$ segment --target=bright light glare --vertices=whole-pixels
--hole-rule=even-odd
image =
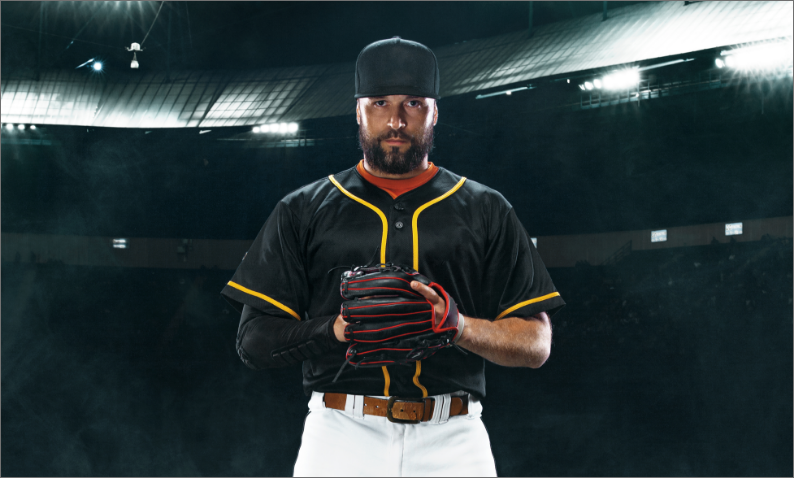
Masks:
[[[23,124],[19,124],[18,127],[19,130],[23,130],[25,129],[25,125]]]
[[[725,62],[722,59],[718,58],[715,61],[715,63],[718,68],[722,68],[725,66]]]
[[[651,234],[651,242],[663,242],[667,241],[667,230],[658,230],[656,231],[652,231]]]
[[[289,123],[288,128],[289,132],[293,133],[297,132],[299,127],[297,123]]]
[[[639,73],[635,68],[630,70],[625,70],[613,73],[604,77],[603,84],[605,88],[613,90],[626,89],[637,85],[639,81]]]
[[[37,129],[35,125],[31,125],[30,128],[31,130],[35,130]]]
[[[254,126],[256,127],[253,127],[252,131],[254,132],[252,133],[260,133],[260,127],[258,126]]]
[[[741,222],[739,223],[730,223],[725,225],[725,236],[734,235],[741,235],[743,231],[743,226]]]
[[[271,130],[270,125],[261,125],[260,128],[260,132],[263,133],[269,133]]]
[[[600,79],[595,79],[593,83],[594,83],[595,88],[601,89],[600,88],[602,87],[602,83]]]
[[[738,49],[731,51],[724,51],[721,53],[725,58],[725,63],[730,67],[745,70],[767,70],[792,66],[792,41],[787,42],[769,43]]]
[[[591,82],[585,82],[585,88],[588,90],[592,90],[594,86]]]
[[[92,68],[96,71],[100,71],[103,69],[103,65],[102,62],[95,62],[92,64]]]
[[[279,123],[278,126],[278,132],[282,133],[286,133],[288,129],[288,125],[285,123]]]
[[[6,124],[6,129],[9,131],[13,131],[14,127],[14,125],[10,123],[8,124]]]
[[[581,90],[585,90],[585,86],[581,84],[579,85],[578,85]]]

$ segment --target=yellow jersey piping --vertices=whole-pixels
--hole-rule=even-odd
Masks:
[[[422,393],[422,398],[426,398],[428,396],[428,392],[426,388],[419,382],[419,377],[421,373],[421,360],[416,362],[416,372],[413,378],[413,382],[417,387],[421,389]]]
[[[448,197],[458,190],[468,178],[463,177],[456,185],[444,194],[426,203],[418,208],[413,215],[412,224],[413,246],[413,269],[418,271],[419,263],[418,225],[417,227],[419,214],[431,205],[435,204]]]
[[[335,179],[333,175],[328,175],[329,179],[343,194],[376,212],[380,218],[382,223],[382,235],[380,261],[382,263],[386,263],[386,248],[388,233],[388,222],[383,212],[375,206],[354,195],[348,191]],[[390,378],[386,365],[381,367],[384,375],[384,396],[389,396]]]
[[[300,321],[301,319],[299,315],[295,311],[281,303],[265,295],[255,291],[251,290],[232,281],[228,281],[228,285],[248,294],[259,298],[266,301],[280,309],[288,313]]]
[[[382,234],[380,262],[382,263],[386,263],[386,248],[388,232],[388,222],[383,212],[378,208],[370,203],[363,200],[364,199],[359,198],[348,191],[337,182],[333,175],[329,175],[330,180],[341,192],[355,201],[360,203],[377,213],[381,220],[383,229]]]
[[[530,304],[546,300],[555,297],[560,296],[559,292],[554,292],[549,294],[528,300],[515,305],[507,309],[497,316],[495,320],[502,319],[510,313],[520,308]]]
[[[456,192],[466,181],[466,177],[462,177],[457,184],[444,194],[420,206],[415,212],[412,219],[413,256],[413,269],[419,271],[419,255],[418,232],[418,220],[419,214],[427,208],[441,201]],[[416,361],[416,372],[413,378],[413,382],[422,392],[423,399],[428,396],[427,389],[420,383],[419,378],[421,374],[421,361]]]
[[[382,370],[384,375],[384,379],[385,383],[384,388],[384,396],[389,397],[390,377],[389,373],[386,366],[382,366]]]

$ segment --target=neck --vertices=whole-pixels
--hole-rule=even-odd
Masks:
[[[374,176],[389,179],[409,179],[418,176],[427,170],[429,165],[427,155],[425,157],[420,165],[415,169],[407,173],[401,174],[391,174],[385,173],[380,170],[373,167],[365,157],[363,165],[365,170]]]

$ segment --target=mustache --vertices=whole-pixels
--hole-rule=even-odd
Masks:
[[[390,132],[380,136],[377,138],[379,142],[385,140],[398,139],[413,142],[413,136],[402,134],[400,132],[392,130]]]

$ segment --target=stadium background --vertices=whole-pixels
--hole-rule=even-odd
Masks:
[[[488,393],[484,415],[500,475],[549,476],[644,475],[792,475],[792,71],[731,74],[713,63],[727,45],[681,54],[691,60],[652,70],[647,100],[593,106],[593,92],[577,86],[602,70],[585,69],[536,79],[503,84],[442,98],[432,161],[501,191],[512,204],[543,256],[566,258],[548,261],[551,276],[568,304],[555,318],[552,358],[538,371],[487,366]],[[115,128],[64,121],[38,124],[35,131],[4,127],[25,110],[8,112],[7,93],[50,72],[71,69],[90,57],[88,40],[32,63],[24,52],[36,57],[40,9],[3,3],[2,266],[2,475],[151,475],[290,475],[298,447],[305,408],[299,367],[254,373],[242,365],[233,348],[238,318],[218,293],[235,267],[198,247],[200,241],[227,249],[251,241],[277,200],[298,186],[351,166],[359,157],[354,118],[350,114],[304,119],[294,137],[253,133],[252,125]],[[340,37],[338,49],[296,44],[281,53],[263,38],[225,57],[195,25],[196,48],[141,52],[141,65],[171,74],[196,69],[284,68],[327,61],[350,62],[362,45],[389,34],[374,27]],[[491,37],[522,28],[512,5],[469,5],[425,40],[417,29],[395,32],[437,48],[476,36]],[[555,7],[535,1],[534,26],[550,28],[570,22],[607,22],[626,8],[646,8],[636,2],[608,2],[604,21],[601,2]],[[69,43],[52,32],[72,36],[94,14],[81,5],[80,22],[57,22],[67,9],[50,10],[46,53]],[[601,233],[614,240],[593,247],[605,260],[587,260],[581,249],[559,250],[563,237],[585,240]],[[618,233],[668,229],[670,242],[626,248]],[[156,255],[136,264],[124,259],[140,242],[169,239],[168,257]],[[125,51],[117,62],[108,52],[104,81],[117,82],[130,57]],[[705,234],[708,225],[744,222],[744,235]],[[302,15],[290,4],[275,4],[267,10],[298,23]],[[167,12],[152,30],[152,39],[168,45]],[[685,245],[675,243],[674,228],[691,228],[699,238]],[[173,32],[179,29],[183,2],[168,2]],[[226,10],[227,21],[257,7],[237,5]],[[425,3],[427,14],[441,16],[453,7]],[[249,52],[256,44],[272,53],[268,64]],[[128,238],[129,249],[113,249],[110,238]],[[78,70],[87,85],[98,80],[89,70]],[[112,33],[81,36],[102,44]],[[713,2],[673,2],[683,9]],[[524,85],[530,89],[475,99]],[[148,6],[147,28],[160,2]],[[648,65],[678,59],[647,58]]]

